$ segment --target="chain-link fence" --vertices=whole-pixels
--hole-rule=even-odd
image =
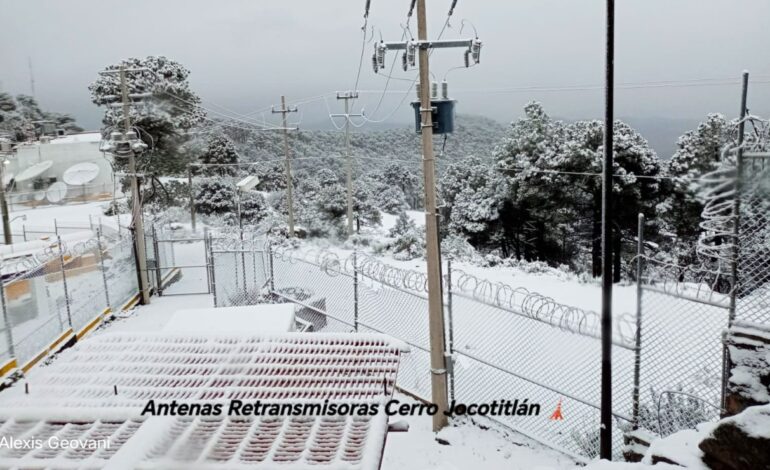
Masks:
[[[63,241],[61,236],[51,241],[50,245],[42,251],[30,255],[4,260],[2,266],[4,280],[0,293],[3,323],[3,333],[0,346],[0,358],[5,362],[15,358],[19,367],[35,361],[50,348],[68,334],[72,335],[88,330],[100,320],[107,309],[117,308],[127,302],[137,291],[137,280],[132,240],[128,239],[112,238],[108,239],[97,229],[95,238],[70,243]]]
[[[453,268],[447,263],[444,275],[444,295],[447,335],[446,353],[450,360],[449,377],[451,398],[463,403],[478,403],[506,399],[540,404],[540,416],[497,418],[501,423],[573,455],[595,456],[598,452],[600,342],[598,315],[561,304],[541,295],[478,279]],[[247,237],[248,241],[242,242],[236,238],[214,239],[210,242],[216,307],[288,300],[297,305],[296,315],[300,321],[310,324],[313,331],[380,332],[400,339],[411,345],[411,353],[402,361],[398,383],[403,390],[428,402],[431,396],[431,377],[427,287],[425,274],[388,265],[374,258],[356,252],[345,257],[323,250],[299,252],[291,247],[271,247],[262,239]],[[616,320],[614,344],[615,419],[631,426],[635,353],[635,318],[625,315]],[[568,419],[561,421],[548,419],[559,405]],[[622,433],[618,428],[614,436],[617,452],[621,449]]]
[[[741,187],[739,243],[739,254],[735,314],[737,320],[770,325],[770,152],[758,152],[744,157],[743,168],[743,183]]]

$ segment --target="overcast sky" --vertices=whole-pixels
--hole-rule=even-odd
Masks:
[[[360,59],[364,0],[132,0],[0,0],[0,88],[11,93],[30,93],[28,57],[32,63],[37,97],[46,109],[73,113],[86,128],[99,127],[100,111],[90,103],[87,86],[104,66],[130,56],[166,55],[191,69],[191,85],[208,106],[220,105],[244,114],[279,102],[282,93],[289,101],[353,87]],[[721,78],[735,77],[734,85],[618,89],[616,111],[617,116],[699,118],[714,110],[734,116],[739,106],[739,76],[747,68],[756,82],[749,93],[751,110],[770,116],[770,26],[770,0],[617,0],[616,75],[618,83]],[[459,34],[463,18],[473,22],[484,45],[479,67],[451,71],[447,77],[461,112],[485,115],[505,122],[516,118],[528,99],[542,100],[550,114],[566,118],[602,117],[603,101],[602,90],[521,91],[522,87],[558,87],[601,85],[603,79],[604,29],[604,0],[460,0],[444,38],[470,37],[472,29],[468,26]],[[406,122],[411,116],[407,105],[392,114],[409,82],[391,81],[383,104],[375,109],[386,80],[371,70],[372,44],[366,44],[359,88],[365,92],[355,108],[364,107],[372,118]],[[374,27],[374,39],[399,40],[410,0],[372,0],[369,25]],[[462,49],[436,51],[431,59],[432,70],[440,80],[450,68],[463,64]],[[450,0],[428,0],[429,36],[435,38],[445,20]],[[302,105],[304,123],[319,122],[327,111],[323,100]],[[396,63],[397,76],[411,78],[416,72],[402,72]],[[342,108],[332,99],[328,104],[338,113]]]

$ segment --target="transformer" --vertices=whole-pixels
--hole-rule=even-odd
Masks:
[[[441,87],[441,98],[439,98],[437,93],[438,87],[434,82],[431,87],[432,93],[431,101],[432,115],[432,126],[434,134],[446,134],[454,132],[455,108],[456,101],[448,98],[448,86],[445,80]],[[421,134],[421,123],[420,100],[411,103],[415,114],[415,129],[418,134]],[[420,84],[416,85],[418,96],[419,98],[420,88]]]

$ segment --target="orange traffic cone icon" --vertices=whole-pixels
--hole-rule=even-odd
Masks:
[[[564,418],[562,414],[562,400],[560,399],[555,410],[551,416],[550,415],[550,420],[563,420]]]

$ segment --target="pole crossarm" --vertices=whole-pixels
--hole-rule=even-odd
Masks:
[[[457,40],[425,40],[409,41],[387,42],[381,42],[378,46],[388,50],[405,50],[409,45],[413,45],[421,49],[459,48],[460,47],[467,48],[471,47],[477,39],[461,39]]]

